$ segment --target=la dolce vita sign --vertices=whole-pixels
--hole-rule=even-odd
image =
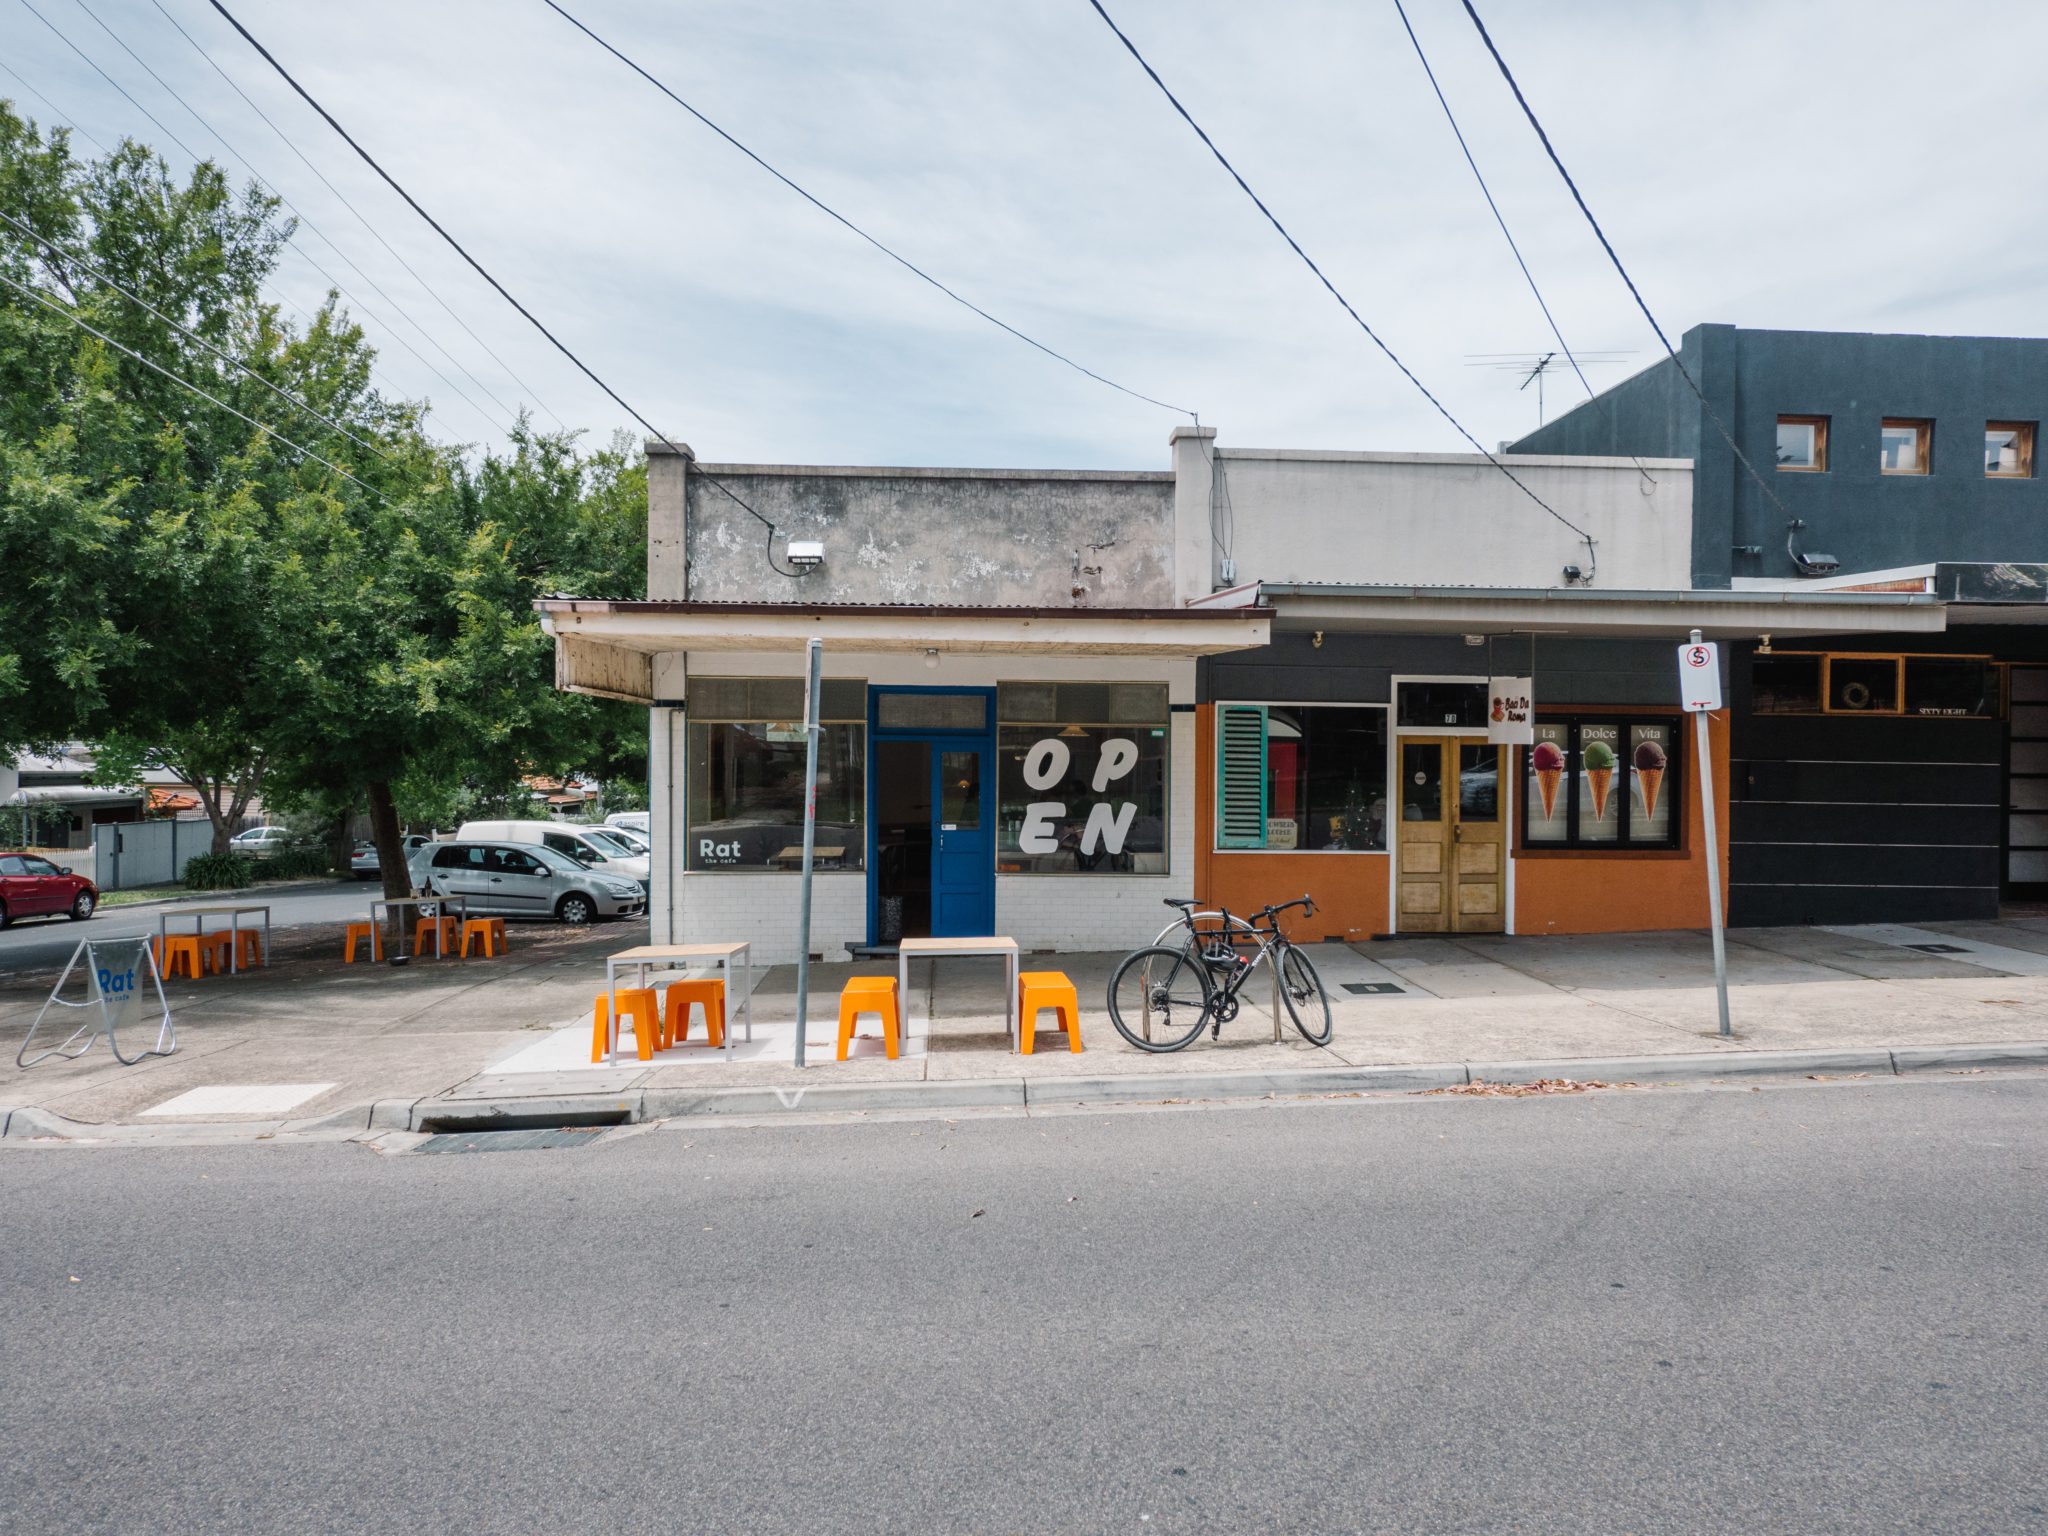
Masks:
[[[1080,839],[1080,852],[1092,855],[1099,849],[1113,855],[1121,854],[1138,809],[1136,801],[1113,802],[1099,799],[1090,806]],[[1018,848],[1024,854],[1045,855],[1061,851],[1060,823],[1069,817],[1066,801],[1028,802],[1018,836]],[[1072,766],[1071,751],[1066,741],[1056,736],[1038,740],[1028,749],[1021,768],[1028,788],[1043,791],[1062,783]],[[1104,739],[1089,788],[1101,797],[1118,781],[1129,777],[1139,759],[1137,743],[1125,738]]]

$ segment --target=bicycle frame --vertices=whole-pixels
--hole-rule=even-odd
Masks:
[[[1215,1002],[1235,1001],[1256,970],[1276,952],[1290,943],[1275,923],[1270,933],[1261,933],[1255,922],[1222,910],[1197,911],[1186,908],[1180,921],[1167,925],[1154,942],[1163,946],[1176,932],[1183,933],[1197,960],[1215,970],[1206,952],[1209,945],[1226,937],[1235,955],[1242,936],[1252,939],[1258,950],[1252,959],[1235,964],[1216,983]],[[1272,1039],[1276,1044],[1284,1038],[1279,962],[1275,960],[1268,966],[1273,984],[1269,1011],[1272,1023]],[[1195,925],[1203,919],[1221,920],[1222,931],[1205,934]]]

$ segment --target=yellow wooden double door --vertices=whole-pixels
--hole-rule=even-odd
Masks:
[[[1505,800],[1512,749],[1469,738],[1402,736],[1398,739],[1396,801],[1398,807],[1395,929],[1402,933],[1448,932],[1477,933],[1505,931],[1506,820]]]

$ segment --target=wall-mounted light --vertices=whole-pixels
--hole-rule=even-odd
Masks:
[[[940,663],[940,652],[935,648],[927,648],[924,652],[924,664],[929,669],[937,669]]]
[[[1773,654],[1771,637],[1768,633],[1760,634],[1756,654],[1765,655]]]
[[[1483,634],[1472,634],[1468,633],[1463,636],[1464,644],[1469,647],[1479,647],[1485,644],[1486,638]]]
[[[1324,631],[1318,630],[1313,632],[1312,637],[1312,647],[1319,650],[1324,646]]]

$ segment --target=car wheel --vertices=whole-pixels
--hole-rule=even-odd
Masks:
[[[12,920],[4,903],[0,903],[0,929],[5,929],[10,925]]]
[[[561,922],[575,926],[588,925],[596,915],[594,904],[588,896],[572,893],[562,898],[556,907],[556,916]]]
[[[76,896],[70,908],[70,916],[73,921],[87,920],[95,913],[97,902],[93,892],[81,890]]]

